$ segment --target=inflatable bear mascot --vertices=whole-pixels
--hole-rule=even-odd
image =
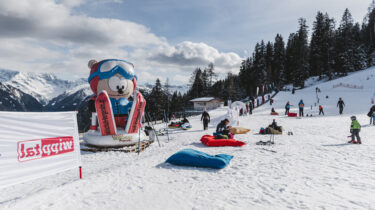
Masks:
[[[124,60],[114,59],[107,59],[99,62],[92,60],[89,61],[88,66],[91,71],[88,79],[91,89],[95,95],[89,102],[89,109],[92,114],[92,122],[90,130],[97,130],[96,119],[98,119],[100,131],[102,136],[130,134],[138,133],[140,127],[140,123],[146,103],[141,93],[136,90],[137,84],[137,78],[134,72],[134,65],[131,63]]]

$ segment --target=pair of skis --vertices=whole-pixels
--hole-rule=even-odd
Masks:
[[[113,113],[110,98],[105,90],[100,92],[96,99],[95,104],[100,128],[102,136],[111,135],[117,135],[117,130]],[[140,123],[146,104],[146,102],[142,94],[135,90],[134,95],[134,99],[132,107],[126,123],[125,130],[126,133],[137,133],[140,128]]]

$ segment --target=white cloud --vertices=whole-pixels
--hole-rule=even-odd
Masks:
[[[164,38],[158,37],[152,33],[144,26],[133,22],[114,19],[102,18],[92,18],[84,16],[72,15],[69,7],[63,4],[57,4],[51,0],[26,0],[8,1],[0,0],[0,28],[5,29],[0,31],[0,37],[17,37],[24,38],[24,37],[48,40],[58,42],[64,45],[68,43],[73,44],[85,44],[105,46],[106,45],[110,46],[117,45],[137,47],[143,47],[152,44],[161,44],[165,42]]]
[[[179,83],[187,81],[191,72],[196,67],[205,67],[211,62],[215,63],[217,72],[238,71],[241,59],[236,53],[223,53],[204,43],[182,42],[172,47],[165,38],[157,36],[151,32],[149,28],[133,22],[124,20],[104,18],[96,18],[73,14],[72,8],[92,1],[90,0],[62,0],[57,3],[53,0],[24,0],[10,1],[0,0],[0,55],[0,68],[37,72],[53,72],[59,75],[65,75],[65,78],[74,78],[78,76],[87,76],[89,71],[87,67],[88,60],[93,59],[99,60],[109,58],[118,58],[128,60],[134,63],[136,67],[136,72],[144,82],[154,82],[156,77],[163,78],[170,77],[172,83]],[[122,2],[116,0],[102,1],[103,2]]]
[[[223,73],[229,70],[238,69],[242,59],[235,53],[221,53],[216,49],[204,43],[196,43],[185,41],[174,46],[164,46],[157,49],[150,56],[151,60],[159,63],[174,64],[180,66],[188,66],[192,67],[203,66],[207,66],[210,62],[214,63],[217,68]]]

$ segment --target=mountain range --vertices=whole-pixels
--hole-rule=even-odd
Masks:
[[[78,123],[80,132],[86,131],[89,127],[90,119],[90,115],[87,104],[93,94],[88,83],[86,78],[82,78],[72,81],[60,79],[52,73],[34,73],[0,69],[0,111],[71,111],[75,110],[78,111]],[[170,92],[179,91],[184,94],[188,89],[188,85],[182,85],[176,86],[170,85]],[[152,89],[152,85],[146,83],[145,85],[140,85],[139,89],[149,93]]]

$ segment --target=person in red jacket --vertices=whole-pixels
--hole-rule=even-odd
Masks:
[[[324,117],[324,113],[323,108],[320,104],[319,106],[319,115],[323,114]]]

